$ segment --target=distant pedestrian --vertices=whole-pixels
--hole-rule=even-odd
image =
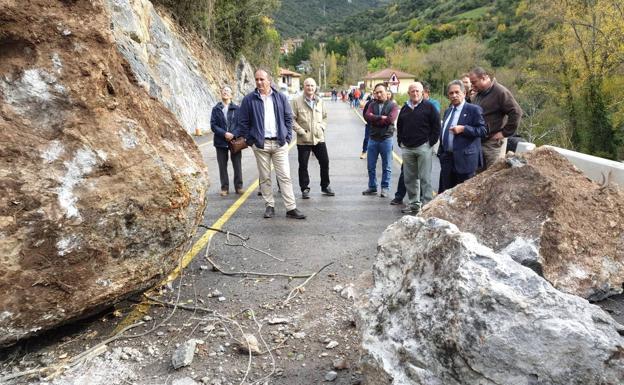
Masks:
[[[498,159],[503,158],[506,150],[507,137],[514,135],[519,125],[522,114],[522,110],[509,90],[493,79],[487,71],[480,67],[476,67],[471,71],[469,75],[472,86],[477,92],[472,99],[472,103],[479,105],[482,109],[488,132],[487,137],[482,140],[482,147],[485,161],[484,169],[488,168]]]
[[[337,100],[337,91],[335,87],[333,87],[331,91],[331,98],[332,102],[336,102]]]
[[[308,165],[311,151],[319,161],[320,171],[320,183],[322,195],[331,196],[336,195],[329,185],[330,184],[329,171],[329,160],[328,153],[325,141],[325,132],[327,125],[327,112],[323,100],[315,94],[316,88],[316,84],[315,80],[311,78],[304,79],[304,88],[303,95],[297,98],[292,101],[293,119],[293,128],[297,135],[297,143],[299,170],[298,168],[299,183],[302,193],[302,199],[309,199],[310,195]]]
[[[413,215],[419,212],[421,206],[426,204],[432,199],[433,191],[431,183],[432,161],[432,147],[437,143],[440,131],[440,116],[434,105],[423,97],[424,89],[421,82],[411,83],[408,89],[409,99],[399,113],[397,123],[397,141],[402,151],[404,180],[409,202],[408,206],[401,211],[404,213]]]
[[[447,93],[451,106],[444,112],[443,127],[440,138],[441,142],[437,154],[440,160],[441,169],[440,173],[438,193],[454,187],[475,175],[477,168],[482,166],[483,160],[481,145],[481,138],[485,137],[487,133],[481,107],[477,105],[465,103],[464,85],[461,80],[454,80],[447,86]]]
[[[376,165],[379,155],[381,155],[382,161],[382,176],[380,197],[387,197],[389,188],[391,181],[392,137],[395,131],[395,123],[399,109],[395,102],[387,100],[387,93],[386,86],[382,83],[375,85],[374,92],[375,100],[371,102],[365,114],[365,120],[370,123],[370,136],[367,151],[368,188],[361,193],[364,195],[376,195],[377,191]]]
[[[213,142],[215,147],[220,179],[220,196],[227,196],[229,192],[229,179],[227,167],[228,161],[228,155],[231,160],[234,173],[234,184],[236,194],[243,194],[243,181],[241,163],[242,156],[241,152],[235,153],[231,153],[228,147],[228,142],[234,138],[236,127],[238,106],[232,102],[232,89],[228,86],[223,86],[220,91],[221,99],[213,108],[211,114],[211,129],[214,134]]]
[[[245,138],[248,145],[252,147],[256,159],[262,196],[265,202],[264,218],[272,218],[275,213],[275,204],[271,182],[271,164],[275,170],[281,189],[281,194],[287,211],[286,216],[291,218],[305,219],[305,215],[297,209],[291,181],[288,154],[288,145],[292,138],[292,110],[286,97],[271,86],[271,79],[267,71],[260,69],[255,72],[256,89],[244,97],[239,110],[239,134]]]

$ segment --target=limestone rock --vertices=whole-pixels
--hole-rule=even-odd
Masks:
[[[179,346],[174,352],[171,360],[173,368],[176,369],[187,366],[191,364],[193,360],[197,343],[196,339],[190,339]]]
[[[154,284],[176,266],[178,260],[187,251],[206,204],[207,171],[196,145],[171,113],[132,81],[126,62],[118,52],[109,30],[110,16],[100,2],[53,2],[37,0],[26,2],[4,2],[0,12],[0,178],[0,345],[10,344],[21,338],[88,314]],[[70,29],[70,36],[59,33]]]
[[[129,65],[138,84],[147,90],[151,96],[160,100],[178,119],[187,132],[193,133],[197,127],[202,131],[209,131],[212,107],[219,101],[219,88],[226,83],[232,87],[235,99],[240,99],[254,87],[254,76],[250,66],[243,57],[238,62],[235,70],[224,64],[225,58],[218,52],[208,47],[198,49],[188,42],[184,41],[175,34],[175,23],[160,16],[149,0],[104,0],[111,14],[111,24],[116,43]],[[210,57],[202,57],[206,50],[210,51]]]
[[[499,162],[481,174],[438,196],[420,212],[420,216],[441,218],[455,224],[460,230],[474,234],[480,242],[501,253],[505,248],[522,263],[539,272],[558,289],[594,301],[622,292],[624,280],[624,192],[614,187],[605,188],[591,181],[563,157],[550,148],[540,148],[517,159],[521,167],[510,167],[508,162]]]
[[[503,384],[594,385],[619,384],[624,376],[624,328],[598,307],[577,296],[560,292],[533,271],[515,262],[507,255],[498,254],[478,243],[473,235],[460,232],[457,227],[443,220],[406,216],[388,228],[379,241],[379,252],[374,267],[374,286],[367,297],[359,301],[364,350],[364,371],[368,384],[386,383],[387,378],[393,378],[392,384],[411,385],[488,385]]]

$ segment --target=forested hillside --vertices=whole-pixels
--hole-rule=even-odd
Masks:
[[[444,98],[445,83],[476,66],[482,66],[491,71],[496,78],[514,92],[525,113],[519,133],[538,144],[552,144],[613,159],[624,159],[624,107],[619,92],[624,86],[624,30],[619,26],[624,16],[624,8],[619,0],[544,0],[539,2],[530,0],[473,0],[458,2],[446,0],[398,0],[380,9],[364,11],[328,28],[322,40],[308,39],[300,51],[282,59],[282,63],[289,66],[302,59],[310,59],[315,74],[320,66],[328,67],[328,85],[354,84],[368,72],[388,67],[415,74],[420,79],[430,81],[437,98]]]
[[[274,15],[277,29],[283,38],[294,37],[303,37],[316,32],[321,33],[326,28],[341,24],[344,19],[360,12],[364,10],[376,8],[383,4],[388,3],[388,0],[310,0],[306,1],[294,0],[281,0],[281,6]]]

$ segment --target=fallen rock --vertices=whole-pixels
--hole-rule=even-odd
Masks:
[[[332,349],[338,346],[340,344],[336,341],[333,340],[331,341],[326,345],[326,349]]]
[[[190,339],[179,346],[174,352],[171,359],[172,365],[174,369],[178,369],[182,367],[187,366],[191,364],[193,360],[197,343],[195,339]]]
[[[460,232],[457,227],[443,220],[406,216],[388,228],[379,240],[379,252],[374,267],[374,286],[367,297],[358,302],[365,355],[362,366],[368,384],[379,384],[393,377],[393,384],[446,385],[544,384],[553,385],[583,384],[587,385],[620,384],[624,374],[624,328],[598,307],[579,297],[560,292],[533,271],[515,262],[507,255],[497,254],[477,241],[473,235]]]
[[[244,352],[247,353],[251,352],[253,354],[260,354],[261,352],[257,338],[254,335],[250,334],[244,334],[243,336],[244,340],[243,343],[239,344],[239,349]]]
[[[198,384],[196,381],[189,377],[184,377],[182,378],[174,379],[171,384],[172,385],[196,385]]]
[[[538,272],[558,289],[594,301],[622,292],[622,285],[624,281],[624,192],[613,186],[606,188],[591,181],[562,156],[550,148],[539,148],[534,151],[517,157],[516,167],[509,166],[509,162],[499,162],[481,174],[440,195],[422,209],[420,215],[426,218],[437,217],[455,224],[460,230],[474,234],[480,241],[498,253],[511,246],[510,255]]]
[[[325,380],[330,382],[334,381],[337,377],[337,372],[333,371],[328,371],[325,376]]]
[[[111,18],[100,2],[53,2],[38,0],[26,2],[3,2],[0,12],[0,222],[0,347],[71,320],[86,316],[127,296],[151,286],[173,269],[189,247],[206,205],[207,170],[197,146],[172,113],[133,82],[125,60],[118,52],[109,29]],[[56,31],[59,24],[72,32],[65,37]]]
[[[344,358],[338,358],[334,360],[333,359],[332,365],[334,369],[339,370],[343,370],[348,368],[349,367],[346,359]]]

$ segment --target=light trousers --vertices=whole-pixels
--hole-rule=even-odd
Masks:
[[[288,154],[288,143],[280,147],[277,140],[265,140],[263,149],[253,146],[252,147],[256,160],[258,169],[259,177],[260,190],[266,206],[275,207],[275,203],[271,179],[271,164],[273,165],[281,191],[282,197],[287,211],[295,209],[296,205],[290,174],[290,170]]]

